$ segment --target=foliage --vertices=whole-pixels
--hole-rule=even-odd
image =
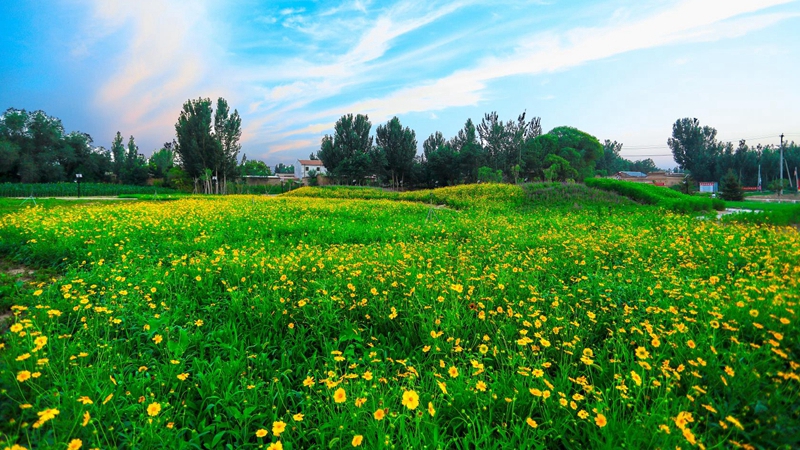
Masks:
[[[753,211],[725,215],[722,219],[727,222],[729,221],[754,224],[766,224],[782,226],[792,225],[796,226],[800,225],[800,204],[794,203],[785,203],[754,201],[738,201],[734,202],[726,202],[726,207]]]
[[[43,111],[28,112],[24,110],[9,108],[0,117],[0,182],[50,182],[73,181],[76,173],[82,173],[84,181],[93,182],[107,181],[106,173],[111,170],[110,154],[101,147],[94,147],[92,137],[85,133],[77,132],[66,133],[60,119],[48,115]]]
[[[181,165],[189,177],[196,179],[205,178],[206,170],[210,170],[225,190],[224,184],[229,179],[233,180],[237,176],[238,154],[240,147],[239,140],[241,136],[241,118],[236,110],[231,114],[226,100],[222,98],[217,99],[216,110],[213,110],[211,100],[207,98],[199,98],[195,100],[186,100],[175,127],[177,138],[176,151],[180,158]],[[207,193],[211,191],[212,186],[206,178],[203,190]]]
[[[736,175],[732,170],[729,170],[725,177],[722,180],[720,188],[720,194],[721,198],[727,201],[740,201],[744,200],[744,193]]]
[[[357,183],[365,177],[374,173],[383,162],[376,154],[372,146],[373,139],[370,135],[371,123],[366,115],[356,115],[348,114],[341,117],[336,123],[333,136],[325,135],[322,139],[320,150],[317,155],[330,175],[344,181],[349,184],[351,180]]]
[[[713,181],[718,179],[716,163],[721,154],[721,147],[716,139],[716,130],[708,126],[701,127],[698,119],[684,118],[676,121],[673,127],[672,136],[668,140],[668,144],[672,151],[674,159],[682,169],[689,170],[697,181]]]
[[[585,180],[585,184],[590,187],[612,191],[628,197],[637,202],[655,205],[677,212],[686,212],[722,210],[726,207],[722,200],[687,195],[667,188],[644,183],[638,183],[607,178],[590,178]]]
[[[148,166],[150,174],[153,178],[166,179],[169,172],[175,165],[175,155],[174,146],[172,142],[166,142],[161,149],[155,151],[149,159]]]
[[[295,170],[294,165],[288,165],[288,166],[283,163],[280,163],[275,166],[275,173],[278,174],[282,173],[285,174],[291,174],[295,172]]]
[[[72,439],[80,439],[85,448],[260,448],[279,441],[287,448],[338,448],[363,439],[362,447],[430,448],[716,448],[742,446],[791,449],[798,446],[797,398],[799,274],[798,234],[794,229],[717,223],[642,207],[611,216],[592,209],[484,210],[483,205],[508,197],[527,199],[520,186],[483,184],[434,190],[418,195],[471,199],[471,205],[457,211],[421,203],[289,197],[226,197],[46,210],[38,208],[0,218],[0,253],[19,262],[61,267],[61,276],[20,286],[0,357],[0,378],[6,407],[0,409],[0,430],[6,443],[35,448],[65,448]]]
[[[0,197],[27,197],[32,196],[36,198],[43,197],[77,197],[77,183],[71,183],[34,183],[30,184],[18,183],[0,183]],[[121,194],[133,194],[142,193],[151,194],[155,192],[162,193],[175,193],[175,190],[167,188],[156,188],[152,186],[110,184],[104,183],[81,183],[81,196],[117,196]]]
[[[498,169],[499,170],[493,170],[492,168],[484,166],[479,168],[477,173],[478,181],[481,182],[498,183],[502,182],[502,171]]]
[[[391,175],[391,186],[396,187],[410,177],[417,148],[417,144],[415,132],[407,127],[403,128],[398,118],[394,117],[384,125],[379,125],[376,129],[376,134],[375,139],[378,151],[383,153],[385,157],[385,170]]]
[[[245,155],[242,162],[239,166],[239,172],[241,176],[269,176],[273,174],[270,168],[265,162],[257,160],[248,160]],[[292,166],[292,173],[294,171]]]

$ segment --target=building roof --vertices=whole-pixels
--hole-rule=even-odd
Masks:
[[[621,171],[619,173],[629,177],[646,177],[647,175],[641,172],[631,171]]]
[[[299,160],[297,161],[301,164],[299,165],[310,166],[323,166],[323,164],[321,160]]]

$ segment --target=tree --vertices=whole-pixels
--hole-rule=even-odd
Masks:
[[[294,173],[295,169],[294,170],[294,165],[290,165],[288,166],[282,163],[278,163],[280,164],[276,165],[274,170],[276,174],[283,173],[285,174]]]
[[[605,140],[603,146],[603,156],[596,161],[596,171],[601,175],[606,176],[614,174],[621,171],[628,170],[627,160],[620,156],[620,154],[623,144],[616,141]]]
[[[373,140],[370,135],[371,123],[366,115],[356,115],[348,114],[341,117],[336,123],[333,136],[325,135],[322,139],[320,149],[317,155],[331,176],[348,181],[353,180],[357,182],[376,170],[375,160],[379,158],[379,153],[375,152],[372,147]]]
[[[262,161],[256,160],[247,160],[245,155],[243,159],[242,163],[239,167],[239,172],[241,176],[268,176],[272,175],[272,171],[268,165]]]
[[[729,169],[725,177],[722,178],[720,196],[727,201],[744,201],[744,192],[739,182],[738,178],[733,169]]]
[[[214,117],[214,136],[218,142],[221,149],[220,160],[217,168],[211,168],[216,170],[218,176],[222,176],[224,179],[236,177],[236,170],[238,158],[238,154],[241,148],[239,142],[242,133],[241,126],[241,119],[236,109],[231,114],[227,101],[220,97],[217,102],[217,106]]]
[[[478,178],[478,169],[485,165],[485,153],[478,140],[477,132],[476,128],[471,119],[468,118],[463,128],[459,131],[457,135],[450,140],[450,147],[457,156],[458,164],[456,180],[463,180],[467,182],[475,182]]]
[[[154,151],[154,152],[149,159],[148,165],[151,176],[154,178],[164,179],[169,171],[174,166],[175,160],[175,153],[173,149],[173,142],[166,142],[161,149]]]
[[[395,117],[388,121],[386,125],[379,125],[376,129],[376,144],[384,153],[386,162],[385,166],[385,170],[391,174],[391,181],[392,187],[397,187],[401,181],[410,175],[416,153],[417,143],[414,131],[407,127],[403,128],[398,118]]]
[[[681,168],[690,171],[697,181],[711,181],[717,178],[716,160],[720,155],[720,146],[716,140],[716,130],[708,126],[701,127],[698,119],[684,118],[677,120],[673,126],[672,137],[668,139],[668,144],[672,151],[675,160]]]
[[[123,144],[123,138],[120,132],[118,130],[112,142],[111,153],[113,159],[112,170],[116,178],[118,183],[122,183],[122,173],[125,162],[125,148]]]
[[[189,100],[185,103],[175,126],[177,138],[176,151],[180,158],[181,164],[188,175],[196,180],[207,175],[206,169],[210,170],[213,177],[217,177],[217,182],[222,184],[221,192],[226,192],[226,179],[235,177],[240,147],[239,142],[241,135],[241,120],[236,109],[231,115],[227,102],[222,98],[218,98],[216,113],[214,113],[210,99],[199,98],[195,100]],[[206,192],[210,192],[211,184],[205,183]]]
[[[572,167],[569,161],[555,154],[549,154],[545,160],[545,164],[546,168],[544,170],[545,180],[550,182],[555,181],[559,181],[574,180],[578,175],[578,171]]]
[[[425,183],[429,186],[446,186],[455,184],[458,180],[459,176],[458,169],[458,155],[454,150],[451,144],[446,141],[441,132],[437,131],[429,136],[423,143],[423,161],[425,161]]]
[[[149,176],[148,167],[144,158],[139,153],[138,147],[133,136],[130,136],[125,157],[124,165],[121,172],[121,179],[124,184],[141,185],[145,184]]]

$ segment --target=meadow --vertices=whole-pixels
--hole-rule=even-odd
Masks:
[[[698,219],[657,205],[640,205],[614,193],[582,187],[479,185],[398,194],[375,190],[302,188],[278,197],[235,196],[29,209],[0,217],[0,255],[10,262],[57,271],[50,279],[30,281],[15,291],[11,318],[0,328],[0,447],[21,448],[429,448],[797,448],[800,444],[800,355],[797,307],[800,299],[800,237],[796,228]]]

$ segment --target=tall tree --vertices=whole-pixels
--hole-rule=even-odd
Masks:
[[[683,118],[677,120],[673,126],[672,136],[667,142],[672,151],[675,160],[681,168],[689,171],[697,181],[714,181],[717,177],[717,159],[721,153],[720,146],[716,139],[716,129],[708,126],[701,126],[697,118]]]
[[[217,169],[221,176],[233,178],[236,176],[236,169],[238,158],[238,154],[241,148],[239,141],[242,133],[241,126],[241,119],[236,109],[231,114],[227,101],[223,98],[218,98],[216,111],[214,117],[214,135],[221,149],[220,161]]]
[[[478,169],[486,164],[486,159],[484,150],[479,142],[476,127],[470,118],[467,120],[464,126],[450,142],[450,146],[458,157],[458,179],[468,182],[475,182],[478,178]]]
[[[395,187],[410,175],[416,153],[417,143],[414,131],[407,127],[403,128],[398,118],[395,117],[388,121],[386,125],[379,125],[376,129],[376,145],[384,151],[386,162],[386,169],[391,175],[392,186]]]
[[[125,150],[123,138],[120,132],[118,130],[113,140],[111,148],[111,153],[113,160],[113,172],[116,177],[118,183],[122,183],[122,174],[125,163]]]
[[[351,180],[358,183],[366,176],[374,172],[376,168],[375,160],[379,159],[372,147],[373,140],[370,135],[371,123],[366,115],[356,115],[348,114],[341,117],[336,123],[333,136],[326,135],[322,138],[320,150],[317,155],[331,175],[347,182]]]

